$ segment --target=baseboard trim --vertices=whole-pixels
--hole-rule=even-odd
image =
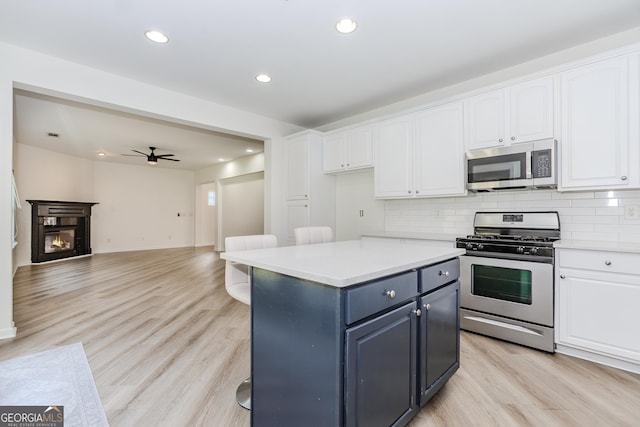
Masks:
[[[12,326],[7,328],[0,329],[0,339],[6,339],[15,338],[17,334],[17,329],[15,326],[14,322],[12,322]]]
[[[577,348],[560,344],[556,344],[556,352],[570,356],[575,357],[615,368],[631,372],[636,374],[640,374],[640,363],[624,360]]]

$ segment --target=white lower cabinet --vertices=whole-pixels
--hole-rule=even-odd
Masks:
[[[556,351],[631,371],[640,373],[640,296],[640,254],[619,252],[570,249],[557,249],[556,290]]]
[[[294,229],[300,227],[306,227],[310,225],[310,214],[309,201],[303,200],[298,201],[288,201],[286,204],[286,216],[287,220],[286,231],[286,243],[292,246],[295,242],[295,238]]]

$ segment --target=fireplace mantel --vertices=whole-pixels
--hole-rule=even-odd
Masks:
[[[91,226],[90,221],[92,207],[97,202],[82,202],[35,200],[26,200],[32,205],[32,215],[31,260],[36,263],[58,259],[91,254],[90,235]]]

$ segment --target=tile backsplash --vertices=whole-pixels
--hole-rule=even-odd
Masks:
[[[559,211],[562,239],[590,240],[620,242],[640,242],[640,219],[637,212],[634,218],[625,218],[625,207],[640,208],[640,190],[582,192],[560,192],[553,190],[526,190],[526,191],[483,193],[470,193],[466,196],[442,198],[390,200],[384,201],[385,231],[404,233],[443,233],[464,236],[472,233],[474,213],[478,211]]]

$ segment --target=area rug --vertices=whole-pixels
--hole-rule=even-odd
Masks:
[[[55,405],[64,407],[64,427],[97,426],[109,426],[94,383],[92,373],[81,342],[54,349],[9,360],[0,363],[0,406],[51,406]]]

